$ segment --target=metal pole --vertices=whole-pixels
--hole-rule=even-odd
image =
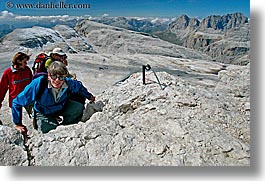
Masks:
[[[146,66],[144,64],[142,67],[142,71],[143,81],[144,86],[146,84],[145,79],[145,72]]]

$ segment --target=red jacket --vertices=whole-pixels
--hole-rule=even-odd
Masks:
[[[11,109],[13,99],[30,83],[32,79],[32,73],[29,67],[28,66],[24,69],[22,70],[18,70],[14,69],[12,66],[4,70],[2,77],[0,81],[0,108],[6,94],[7,90],[9,90],[9,106]]]

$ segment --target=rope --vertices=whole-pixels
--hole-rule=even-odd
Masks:
[[[163,84],[162,85],[156,73],[151,67],[148,63],[147,65],[143,65],[143,84],[145,84],[145,70],[150,71],[148,70],[152,70],[152,71],[154,74],[156,78],[161,89],[162,90],[164,90],[166,86]]]

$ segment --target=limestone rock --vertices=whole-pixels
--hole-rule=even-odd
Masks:
[[[0,165],[5,166],[27,166],[28,164],[28,160],[27,153],[23,148],[23,139],[22,135],[15,130],[11,128],[6,126],[0,125]]]
[[[31,165],[48,166],[137,166],[149,166],[153,165],[168,166],[248,166],[250,162],[250,127],[249,87],[248,83],[243,81],[249,74],[249,67],[232,68],[220,72],[220,82],[215,83],[206,89],[199,83],[190,84],[186,81],[163,72],[158,72],[157,75],[165,86],[163,91],[157,82],[156,78],[152,72],[147,73],[148,81],[146,85],[142,85],[142,77],[140,73],[133,74],[126,80],[106,90],[97,99],[104,103],[103,111],[94,113],[90,119],[83,123],[67,126],[61,126],[44,135],[38,134],[31,138],[29,144],[31,148],[32,160]],[[235,81],[241,86],[230,87],[234,82],[229,81],[234,75],[238,75]],[[243,91],[245,97],[237,97],[233,92]],[[228,87],[228,91],[223,91],[224,86]]]

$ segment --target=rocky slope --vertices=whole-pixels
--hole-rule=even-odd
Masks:
[[[43,135],[31,129],[31,138],[26,145],[27,150],[23,151],[23,144],[21,136],[13,129],[5,126],[0,127],[0,137],[2,141],[1,164],[14,165],[57,166],[141,166],[150,166],[154,165],[167,166],[246,166],[250,165],[250,134],[249,73],[249,67],[232,66],[218,73],[218,81],[203,80],[199,81],[190,81],[162,72],[156,73],[163,86],[163,91],[159,85],[157,80],[152,71],[146,73],[147,84],[143,86],[141,73],[132,74],[129,78],[108,89],[98,96],[98,101],[94,107],[87,106],[86,113],[95,112],[90,119],[75,125],[67,126],[60,126],[55,130]],[[15,151],[16,159],[12,156]],[[91,114],[85,116],[89,118]]]
[[[87,20],[84,20],[76,24],[75,30],[82,36],[87,38],[97,52],[101,53],[120,54],[146,54],[167,56],[172,57],[183,58],[187,58],[207,60],[212,59],[204,54],[201,54],[191,49],[176,45],[170,43],[157,38],[150,35],[115,27],[102,24]]]

